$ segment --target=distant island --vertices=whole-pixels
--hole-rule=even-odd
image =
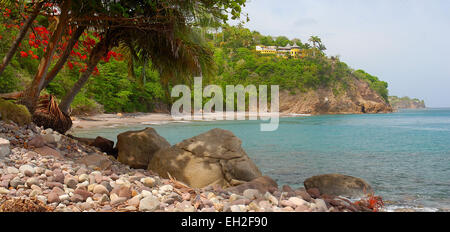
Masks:
[[[394,109],[419,109],[426,108],[424,100],[421,100],[416,98],[412,99],[406,96],[407,97],[398,98],[400,97],[394,96],[389,96],[389,101],[391,105]]]

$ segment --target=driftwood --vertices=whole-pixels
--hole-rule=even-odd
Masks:
[[[38,102],[37,107],[33,115],[33,122],[38,126],[43,126],[46,130],[46,128],[50,128],[62,134],[69,130],[72,126],[72,122],[71,118],[60,110],[54,96],[50,95],[45,95],[40,97]]]

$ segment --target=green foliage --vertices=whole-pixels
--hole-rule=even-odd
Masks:
[[[355,76],[361,79],[368,81],[372,89],[376,91],[381,96],[385,99],[386,102],[389,102],[388,89],[388,83],[383,81],[381,81],[377,78],[379,77],[373,76],[371,75],[362,70],[358,70],[354,72],[354,74]]]
[[[12,101],[8,101],[1,98],[0,99],[0,119],[7,122],[12,121],[21,126],[31,123],[31,115],[26,107],[22,105],[18,105],[13,103]]]

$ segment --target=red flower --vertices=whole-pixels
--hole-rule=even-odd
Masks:
[[[23,57],[27,57],[28,55],[26,52],[22,51],[20,51],[20,56]]]

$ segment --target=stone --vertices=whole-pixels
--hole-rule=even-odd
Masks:
[[[35,174],[35,170],[32,166],[28,165],[22,165],[19,169],[20,173],[24,174],[24,175],[28,174],[28,177],[30,174],[33,175]]]
[[[243,194],[244,191],[248,189],[256,189],[261,193],[265,194],[266,192],[270,192],[274,189],[277,189],[278,187],[277,183],[274,180],[267,176],[261,176],[249,182],[244,183],[234,187],[228,188],[225,190],[227,191],[239,194]]]
[[[124,185],[121,185],[115,188],[111,191],[111,194],[117,194],[119,197],[123,197],[127,199],[126,200],[130,199],[132,196],[132,192],[130,188]]]
[[[328,208],[324,200],[322,199],[315,199],[316,208],[317,208],[319,212],[327,212],[328,210]]]
[[[165,186],[161,186],[159,189],[164,192],[169,192],[173,191],[173,186],[169,185],[163,185]]]
[[[71,202],[75,202],[75,203],[79,202],[83,202],[85,201],[84,197],[78,194],[75,194],[71,196],[70,199]]]
[[[290,200],[289,201],[297,206],[306,205],[310,204],[304,200],[297,197],[292,197],[288,199]]]
[[[367,196],[367,194],[373,193],[371,186],[366,182],[362,179],[350,176],[338,174],[325,174],[327,175],[314,176],[309,178],[304,181],[304,185],[306,190],[316,188],[323,194],[348,197],[349,198],[361,198]]]
[[[9,155],[11,153],[10,146],[10,141],[2,138],[0,138],[0,159],[2,159]]]
[[[25,183],[21,178],[17,177],[16,177],[12,179],[9,184],[11,187],[16,188],[20,185],[24,185]]]
[[[11,192],[7,189],[3,187],[0,187],[0,195],[6,195],[10,193]]]
[[[64,184],[68,185],[66,186],[73,189],[75,189],[77,187],[78,181],[76,178],[70,176],[66,176],[64,180]]]
[[[245,207],[245,205],[233,205],[230,207],[232,213],[233,212],[246,212],[244,211],[243,211],[241,206]]]
[[[244,191],[243,194],[244,197],[250,200],[253,200],[258,198],[261,197],[261,196],[260,192],[256,189],[248,189]]]
[[[35,152],[43,156],[50,156],[54,157],[58,159],[63,159],[64,157],[60,152],[52,148],[47,146],[42,146],[44,147],[36,148],[34,150]]]
[[[107,188],[105,186],[101,185],[95,185],[95,187],[93,189],[93,193],[96,194],[109,194],[109,192]]]
[[[111,198],[111,202],[109,203],[113,206],[115,206],[125,203],[127,200],[127,198],[123,197],[118,197],[114,198]]]
[[[268,192],[266,192],[264,196],[264,198],[274,205],[278,205],[279,203],[278,199],[272,195]]]
[[[154,178],[148,177],[144,178],[143,177],[140,181],[144,184],[144,186],[151,188],[155,186],[156,182]]]
[[[27,187],[31,187],[33,185],[39,185],[39,179],[34,177],[30,177],[32,178],[28,178],[26,181],[26,183]]]
[[[182,182],[194,188],[202,188],[211,185],[219,185],[224,188],[232,186],[233,180],[244,182],[253,180],[261,176],[261,172],[249,157],[241,146],[242,142],[232,132],[221,129],[214,129],[205,133],[183,141],[171,147],[160,150],[154,154],[148,166],[148,169],[159,174],[162,178],[168,178],[168,172],[173,177]]]
[[[28,146],[36,148],[40,148],[44,146],[45,146],[45,142],[42,136],[41,135],[37,135],[35,136],[28,142]]]
[[[92,154],[83,157],[78,160],[77,162],[86,165],[87,167],[91,167],[94,169],[105,170],[110,168],[112,164],[112,162],[107,156],[98,154]]]
[[[128,203],[130,206],[139,207],[140,202],[141,198],[141,196],[136,196],[134,197],[129,200],[128,199]]]
[[[54,136],[52,135],[54,134],[46,134],[41,136],[43,139],[45,143],[50,144],[56,144],[57,142]]]
[[[7,167],[6,169],[7,173],[12,174],[18,174],[19,173],[19,169],[18,169],[14,167]]]
[[[81,174],[80,176],[79,174],[78,181],[81,183],[85,181],[88,181],[89,179],[89,175],[85,174]]]
[[[155,153],[161,149],[170,147],[170,145],[164,138],[157,134],[156,130],[152,128],[148,128],[138,131],[130,131],[122,133],[117,136],[117,143],[116,147],[118,150],[118,156],[117,160],[122,163],[126,164],[133,168],[140,169],[146,169],[148,166],[150,161]]]
[[[93,196],[93,194],[81,188],[77,188],[73,193],[76,195],[78,195],[82,196],[82,200],[85,201],[89,198]]]
[[[140,200],[139,207],[139,211],[147,211],[152,212],[160,208],[160,204],[159,200],[155,197],[151,196],[149,196]]]

